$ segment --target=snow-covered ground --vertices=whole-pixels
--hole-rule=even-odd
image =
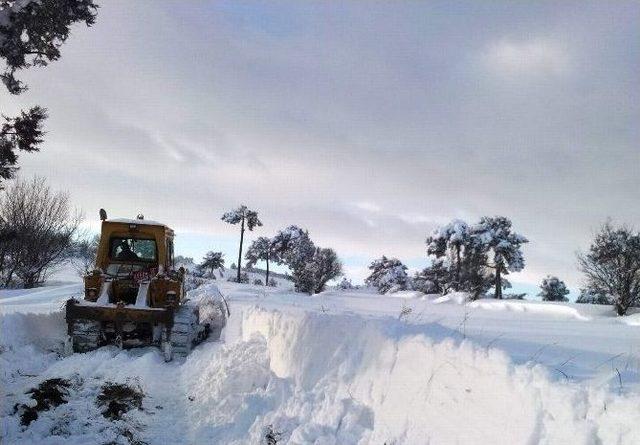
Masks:
[[[609,306],[486,300],[465,304],[459,294],[439,298],[408,292],[383,297],[365,290],[329,291],[312,297],[293,293],[286,281],[274,288],[217,281],[230,302],[232,314],[221,342],[204,342],[186,360],[164,363],[158,350],[149,348],[122,351],[112,347],[64,358],[60,353],[66,329],[60,305],[72,294],[82,291],[81,284],[64,282],[31,291],[0,291],[1,443],[83,444],[144,442],[150,444],[195,443],[266,444],[268,431],[282,443],[301,444],[538,444],[640,444],[640,313],[617,318]],[[25,391],[54,376],[72,380],[68,402],[42,414],[25,429],[13,413],[14,404],[29,402]],[[105,381],[137,383],[145,393],[142,410],[132,410],[117,422],[103,418],[95,402],[100,387]]]

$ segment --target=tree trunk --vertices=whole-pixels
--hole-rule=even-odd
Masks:
[[[495,286],[495,298],[498,299],[502,299],[502,292],[501,273],[502,265],[497,263],[496,267]]]
[[[269,280],[269,258],[267,255],[266,264],[266,271],[265,286],[268,286]]]
[[[240,244],[238,257],[237,272],[237,282],[240,283],[241,271],[242,250],[243,242],[244,230],[245,232],[244,224],[245,222],[244,215],[241,222],[241,231]]]
[[[456,291],[460,291],[460,286],[461,264],[461,246],[457,244],[456,249],[456,262],[457,260],[456,269]]]
[[[615,301],[615,309],[617,313],[617,315],[622,316],[626,314],[627,309],[629,305],[624,303],[627,300],[621,297],[617,297]]]

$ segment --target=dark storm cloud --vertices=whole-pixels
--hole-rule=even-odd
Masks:
[[[424,237],[437,224],[457,216],[473,221],[483,214],[506,214],[531,241],[525,250],[529,265],[520,279],[535,281],[547,273],[556,273],[576,285],[574,250],[585,247],[593,230],[608,216],[622,222],[640,224],[640,207],[636,199],[640,188],[640,77],[640,7],[637,2],[430,2],[350,3],[106,2],[101,7],[98,22],[92,30],[78,28],[64,47],[62,59],[43,70],[34,69],[24,74],[32,89],[21,97],[0,97],[7,114],[31,103],[45,103],[51,110],[46,147],[39,155],[23,156],[23,174],[42,173],[69,190],[82,208],[111,207],[117,214],[134,214],[141,210],[189,230],[229,233],[216,219],[223,209],[244,201],[260,209],[270,232],[293,222],[308,227],[321,244],[334,246],[343,256],[365,258],[385,252],[408,259],[424,257]]]

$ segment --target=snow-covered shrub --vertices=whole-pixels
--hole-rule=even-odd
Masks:
[[[588,251],[579,255],[579,265],[586,278],[588,288],[602,290],[613,297],[615,309],[618,315],[624,315],[629,307],[640,304],[640,234],[626,227],[615,227],[610,223],[606,223],[597,234]]]
[[[364,280],[367,285],[375,287],[381,294],[408,289],[410,282],[406,271],[407,267],[399,260],[395,258],[388,258],[383,255],[381,259],[375,260],[370,264],[369,269],[373,272]]]
[[[257,278],[253,280],[253,285],[264,285],[263,281],[259,278]]]
[[[38,386],[27,391],[31,399],[28,403],[22,404],[17,404],[14,409],[17,414],[19,414],[21,421],[21,425],[26,426],[30,425],[33,421],[38,419],[40,412],[49,410],[68,402],[69,390],[72,384],[69,380],[58,378],[52,378],[41,382]]]
[[[184,288],[186,292],[196,289],[206,283],[208,281],[204,277],[192,274],[193,273],[187,273],[184,277]]]
[[[267,284],[268,286],[273,287],[277,287],[277,282],[274,280],[276,279],[270,278]]]
[[[541,291],[538,295],[542,298],[543,301],[561,301],[565,302],[569,299],[565,296],[569,294],[569,292],[564,282],[559,279],[558,277],[549,275],[542,280],[540,287]]]
[[[576,303],[589,304],[613,305],[613,299],[610,297],[603,291],[599,289],[591,288],[581,289],[580,296],[576,299]]]
[[[354,285],[352,284],[351,280],[346,278],[347,277],[343,277],[343,278],[340,282],[336,287],[337,289],[342,290],[349,290],[354,289]]]
[[[102,386],[100,394],[98,394],[96,402],[99,407],[103,408],[102,413],[104,417],[114,420],[120,420],[124,414],[133,409],[142,410],[142,403],[145,396],[139,384],[129,382],[125,384],[106,381]]]
[[[242,272],[240,275],[240,278],[239,282],[237,277],[229,277],[227,281],[230,282],[241,283],[248,284],[250,280],[248,275],[246,272]]]

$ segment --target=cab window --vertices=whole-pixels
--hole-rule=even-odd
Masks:
[[[117,261],[128,261],[151,262],[155,262],[157,259],[156,241],[152,239],[141,239],[121,237],[115,237],[110,239],[110,259]]]

